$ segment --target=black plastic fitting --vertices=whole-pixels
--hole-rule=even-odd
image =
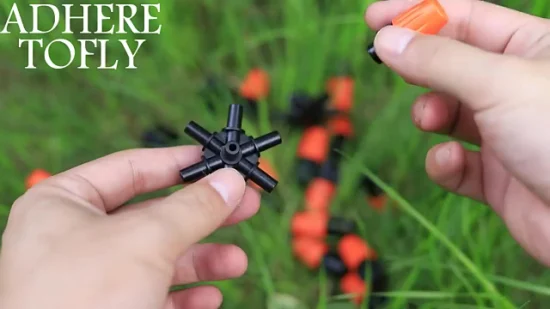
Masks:
[[[327,233],[330,235],[339,236],[355,233],[357,229],[356,225],[354,221],[346,218],[338,217],[331,217],[328,223],[327,229]]]
[[[338,112],[328,109],[327,104],[330,96],[326,93],[320,95],[316,97],[311,96],[305,93],[299,92],[293,94],[290,100],[290,111],[284,116],[288,124],[294,127],[305,128],[322,124],[328,120],[333,115],[337,114]]]
[[[226,167],[234,168],[240,172],[246,180],[251,180],[267,192],[271,192],[279,182],[258,167],[258,162],[261,152],[265,151],[282,143],[281,137],[277,131],[272,132],[256,138],[247,135],[242,128],[243,108],[240,104],[231,104],[229,108],[226,127],[219,132],[215,132],[211,133],[193,121],[190,122],[185,129],[185,133],[198,142],[203,146],[202,161],[181,170],[180,176],[184,182],[194,182],[210,174],[219,169]]]
[[[337,254],[333,252],[330,252],[324,256],[323,259],[322,264],[325,271],[328,275],[332,277],[339,278],[343,277],[346,273],[347,269],[344,263],[341,259]]]
[[[374,44],[375,43],[370,43],[367,48],[367,52],[376,63],[381,64],[382,62],[380,58],[378,56],[375,49]]]
[[[370,268],[370,291],[373,293],[383,293],[388,291],[389,285],[389,278],[381,260],[375,260],[373,261],[365,261],[361,263],[357,270],[360,277],[364,280],[366,279],[365,276],[367,268]],[[381,296],[371,296],[370,301],[371,308],[379,308],[387,302],[387,297]]]

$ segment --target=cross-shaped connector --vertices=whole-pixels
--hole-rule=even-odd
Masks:
[[[192,121],[185,128],[184,132],[203,146],[202,161],[181,170],[180,175],[184,182],[194,182],[210,174],[219,169],[226,167],[234,168],[242,174],[246,181],[249,179],[255,183],[267,192],[271,192],[276,186],[278,182],[268,174],[258,167],[258,162],[261,152],[281,144],[282,140],[278,132],[274,131],[257,138],[247,136],[242,128],[243,108],[240,104],[231,104],[229,109],[226,127],[219,132],[215,132],[211,133],[196,123]]]

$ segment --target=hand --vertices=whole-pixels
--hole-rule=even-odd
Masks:
[[[544,264],[550,265],[550,98],[550,21],[528,15],[485,2],[469,0],[440,0],[449,16],[449,23],[438,36],[425,36],[403,28],[385,27],[377,34],[374,43],[377,53],[384,63],[410,83],[434,90],[417,98],[412,110],[414,122],[421,130],[443,134],[480,146],[480,151],[467,151],[457,142],[450,142],[435,146],[426,156],[426,169],[431,179],[448,190],[489,204],[502,217],[514,237],[527,251]],[[393,17],[414,4],[411,0],[390,0],[371,4],[366,13],[366,20],[371,27],[377,30],[388,24]]]
[[[200,159],[200,147],[185,146],[162,149],[148,149],[123,151],[77,167],[44,180],[30,189],[14,203],[3,238],[0,262],[0,308],[35,309],[171,309],[190,308],[211,309],[220,307],[222,296],[214,286],[202,286],[168,294],[170,285],[227,279],[242,275],[247,267],[247,256],[240,248],[230,245],[196,243],[223,225],[234,224],[251,216],[259,210],[259,193],[246,187],[242,176],[232,169],[222,169],[164,198],[160,198],[120,207],[124,203],[137,195],[177,185],[179,181],[178,171]]]

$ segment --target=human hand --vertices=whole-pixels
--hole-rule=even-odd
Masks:
[[[412,116],[417,127],[424,131],[445,134],[460,140],[481,146],[479,151],[467,151],[457,142],[447,142],[432,148],[427,155],[426,162],[427,173],[436,183],[449,190],[488,204],[502,217],[514,237],[527,251],[544,264],[550,266],[550,156],[550,108],[548,90],[550,86],[550,21],[521,13],[486,2],[471,0],[440,0],[449,17],[449,22],[438,36],[427,36],[396,27],[385,27],[376,36],[374,45],[381,60],[411,84],[427,87],[434,91],[418,97],[412,109]],[[367,9],[366,20],[370,27],[377,30],[388,24],[393,17],[418,1],[390,0],[374,3]]]
[[[0,257],[0,308],[35,309],[145,309],[218,308],[223,300],[220,292],[213,286],[202,286],[168,294],[170,285],[227,279],[242,275],[247,267],[247,256],[240,248],[230,245],[196,243],[223,225],[234,224],[255,214],[259,207],[259,193],[246,187],[242,176],[232,169],[222,169],[164,198],[159,198],[119,207],[135,196],[176,185],[180,181],[178,171],[200,159],[200,147],[184,146],[175,148],[130,150],[113,154],[51,177],[35,185],[13,204],[3,239]]]

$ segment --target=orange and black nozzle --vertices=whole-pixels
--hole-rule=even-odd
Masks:
[[[349,76],[337,76],[329,79],[326,85],[327,91],[330,96],[331,105],[331,109],[340,114],[348,114],[351,110],[353,106],[354,98],[354,87],[355,83],[353,78]]]
[[[368,273],[369,277],[370,287],[370,292],[375,293],[383,293],[388,291],[389,285],[389,278],[384,267],[384,266],[380,260],[375,260],[371,261],[364,261],[359,267],[357,273],[364,282]],[[372,295],[369,299],[369,304],[373,308],[378,308],[382,307],[387,301],[387,297],[378,295]]]
[[[249,71],[237,89],[233,90],[238,94],[239,99],[245,103],[248,108],[247,110],[249,115],[256,117],[257,115],[257,102],[264,99],[269,95],[270,87],[270,82],[268,73],[266,71],[259,68],[254,68]]]
[[[337,115],[330,120],[328,125],[332,134],[338,136],[342,137],[346,139],[350,139],[354,133],[353,125],[348,115]]]
[[[368,291],[368,286],[360,277],[356,272],[350,272],[345,275],[340,281],[340,290],[345,294],[353,295],[351,300],[357,305],[361,304],[365,296]]]
[[[314,126],[305,130],[299,143],[297,151],[298,162],[297,163],[297,177],[298,181],[302,186],[307,184],[318,175],[320,166],[326,159],[328,155],[330,136],[328,129],[321,126]]]
[[[25,181],[25,185],[26,189],[28,189],[47,178],[51,177],[52,176],[50,173],[43,169],[34,169],[28,176]]]
[[[336,186],[339,179],[339,169],[341,156],[337,151],[342,149],[345,141],[345,137],[340,135],[333,136],[330,145],[328,158],[321,164],[319,175],[310,182],[305,192],[305,205],[307,210],[315,210],[328,211],[329,206],[336,191]]]
[[[313,211],[317,211],[328,212],[329,207],[336,190],[335,184],[331,180],[321,177],[317,177],[312,180],[309,184],[305,192],[305,204],[306,210]]]
[[[348,269],[354,271],[358,269],[361,264],[365,261],[371,261],[377,259],[377,253],[368,245],[366,241],[361,238],[357,235],[353,234],[348,234],[341,238],[337,246],[338,253],[344,263]]]
[[[301,236],[319,238],[324,238],[328,235],[336,235],[340,236],[353,233],[356,231],[356,225],[354,221],[348,219],[337,217],[330,217],[327,212],[307,211],[297,213],[293,216],[291,224],[292,234],[296,236]]]
[[[329,250],[328,246],[323,240],[314,238],[306,237],[298,237],[293,239],[292,246],[293,252],[297,259],[306,265],[310,269],[316,269],[322,264],[323,258]]]
[[[395,17],[392,21],[391,25],[398,27],[407,28],[420,33],[428,35],[433,35],[438,33],[448,22],[448,17],[440,3],[436,0],[423,0],[423,1]],[[367,51],[374,61],[380,64],[382,62],[376,53],[373,42],[368,46]]]
[[[290,103],[290,110],[279,117],[291,126],[297,128],[308,128],[314,126],[323,125],[334,113],[334,111],[328,109],[329,96],[327,92],[317,96],[313,96],[303,92],[296,92],[291,96]]]
[[[259,68],[254,69],[250,70],[245,78],[242,82],[239,88],[239,93],[241,97],[249,100],[256,101],[266,98],[268,96],[270,88],[270,83],[269,76],[267,72]]]
[[[382,211],[385,207],[387,203],[387,198],[382,189],[375,184],[369,177],[365,176],[363,179],[363,187],[367,195],[367,201],[369,205],[378,211]]]

